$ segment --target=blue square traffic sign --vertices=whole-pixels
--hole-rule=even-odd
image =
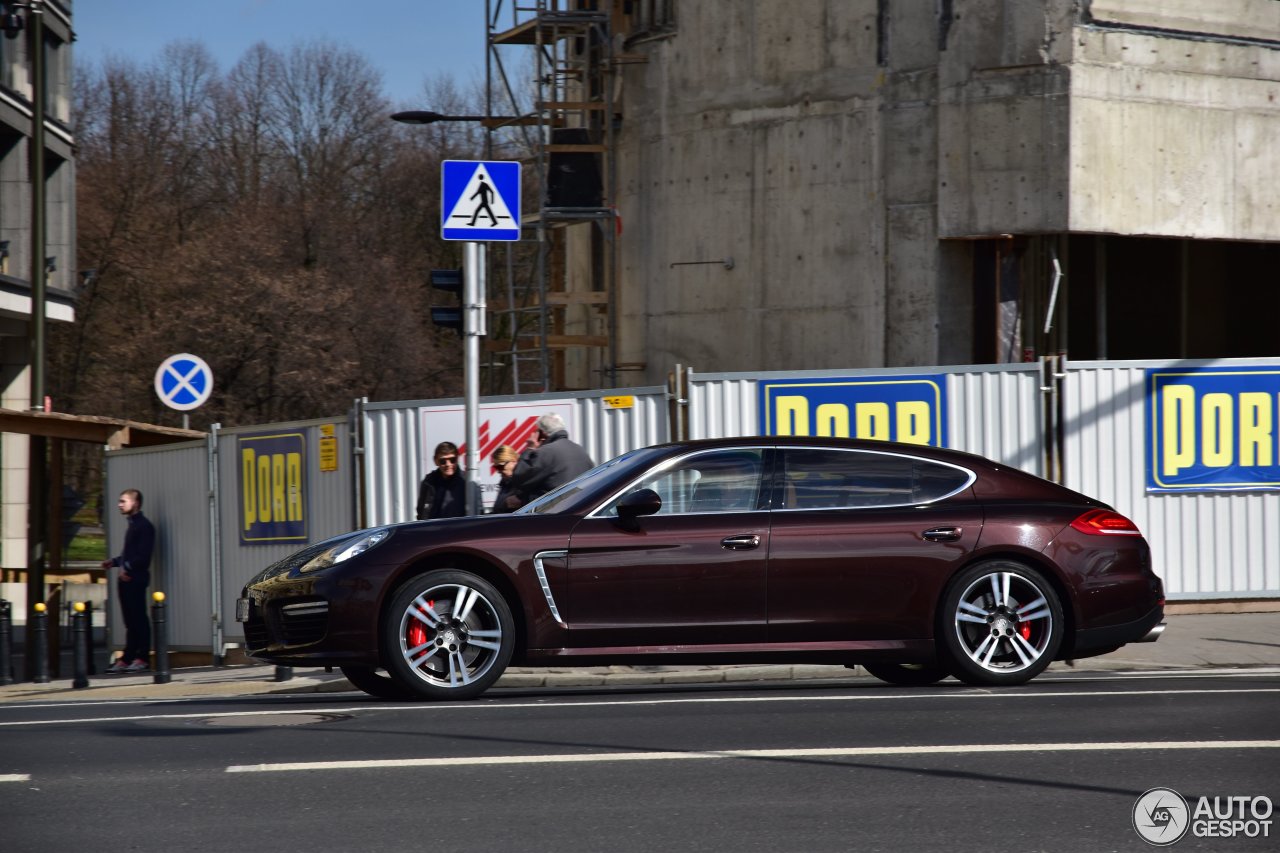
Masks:
[[[446,240],[485,241],[516,241],[520,239],[520,163],[511,161],[444,161],[442,165],[442,238]]]

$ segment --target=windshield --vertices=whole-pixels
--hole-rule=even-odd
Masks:
[[[592,489],[604,481],[610,479],[629,464],[648,456],[653,452],[650,447],[630,451],[605,462],[586,472],[575,479],[538,498],[516,511],[519,514],[551,514],[561,511],[568,506],[582,493]]]

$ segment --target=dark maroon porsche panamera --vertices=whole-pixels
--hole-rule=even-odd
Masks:
[[[460,699],[474,697],[492,685],[508,665],[812,662],[859,664],[883,681],[925,685],[951,675],[971,684],[1014,685],[1035,677],[1053,660],[1086,657],[1159,636],[1165,599],[1144,538],[1128,519],[1093,499],[982,457],[928,447],[851,440],[759,437],[668,444],[634,451],[606,463],[515,514],[409,523],[351,533],[309,547],[264,570],[247,585],[237,608],[251,656],[292,666],[338,666],[360,689],[385,698]]]

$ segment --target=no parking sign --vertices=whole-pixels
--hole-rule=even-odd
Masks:
[[[203,359],[192,354],[183,353],[169,356],[160,366],[155,374],[154,385],[157,395],[166,406],[183,412],[196,409],[207,401],[213,389],[213,378],[211,369]]]

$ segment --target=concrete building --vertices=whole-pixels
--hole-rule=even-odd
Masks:
[[[1274,320],[1280,310],[1280,6],[1276,0],[696,0],[624,0],[562,3],[546,2],[547,9],[610,11],[611,37],[605,194],[620,218],[612,319],[593,306],[568,314],[566,330],[585,336],[611,334],[617,364],[636,366],[620,381],[660,382],[677,362],[702,371],[787,370],[1022,361],[1061,351],[1076,360],[1280,355]],[[599,290],[599,238],[569,243],[565,290]],[[565,381],[588,388],[609,375],[608,352],[599,347]]]
[[[0,37],[0,408],[23,411],[32,407],[31,385],[32,247],[32,184],[30,178],[33,102],[31,10],[0,2],[0,14],[7,29]],[[46,276],[45,316],[48,324],[74,321],[73,287],[79,281],[75,245],[75,174],[71,79],[71,0],[44,0],[36,4],[42,17],[44,82],[44,156],[45,220],[44,259],[37,266]],[[28,480],[29,437],[25,434],[5,433],[0,437],[0,490],[3,504],[0,513],[0,568],[17,569],[27,566]]]

